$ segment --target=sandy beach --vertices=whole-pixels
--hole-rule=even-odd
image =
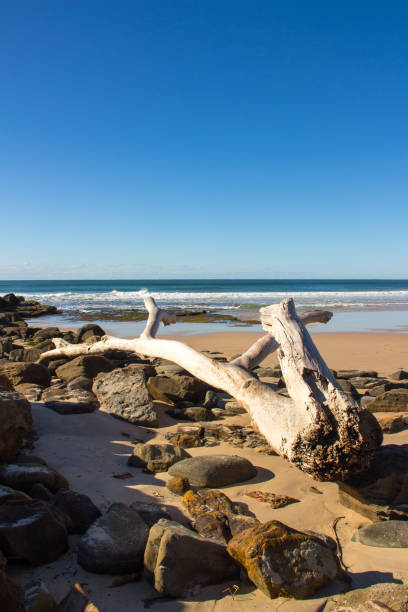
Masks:
[[[157,430],[135,426],[98,411],[88,414],[62,416],[38,403],[32,403],[35,428],[39,436],[33,452],[67,477],[73,490],[87,494],[104,511],[114,502],[142,501],[165,504],[173,518],[188,524],[189,517],[179,498],[164,486],[169,479],[168,473],[146,474],[140,469],[127,467],[127,460],[132,451],[131,439],[163,443],[167,432],[176,430],[178,422],[165,413],[166,405],[155,402],[160,422]],[[274,519],[300,530],[311,530],[333,536],[333,521],[340,517],[337,530],[343,551],[344,563],[351,575],[353,588],[384,582],[408,582],[408,560],[405,549],[374,548],[351,541],[357,528],[371,521],[339,504],[337,483],[317,482],[280,457],[263,455],[250,448],[237,448],[224,442],[213,448],[204,447],[188,449],[192,456],[211,454],[238,454],[249,459],[257,469],[257,476],[250,481],[222,489],[232,500],[243,504],[262,522]],[[9,564],[10,574],[24,584],[33,578],[42,578],[56,599],[60,600],[73,582],[80,582],[101,612],[130,612],[152,606],[156,609],[170,612],[199,610],[204,612],[217,611],[293,610],[317,612],[329,595],[347,590],[345,583],[338,580],[318,592],[312,600],[297,601],[280,598],[271,601],[249,583],[241,583],[236,594],[231,595],[229,583],[199,590],[191,599],[162,600],[145,580],[110,589],[113,577],[86,572],[76,562],[76,551],[79,536],[70,536],[70,551],[52,564],[33,569],[20,563]],[[331,368],[375,369],[379,372],[389,374],[399,367],[408,367],[407,335],[402,334],[314,334],[314,340]],[[217,351],[229,358],[247,348],[259,335],[243,332],[235,333],[200,334],[181,339],[198,350]],[[246,495],[251,489],[282,494],[297,498],[299,502],[277,510]],[[408,429],[399,433],[385,436],[385,443],[408,444]],[[248,414],[223,419],[224,423],[248,424],[250,419]],[[114,479],[113,475],[130,472],[132,477],[125,480]],[[275,356],[268,359],[271,364],[277,362]]]

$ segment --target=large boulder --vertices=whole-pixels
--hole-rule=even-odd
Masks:
[[[55,492],[62,488],[65,489],[69,488],[69,484],[65,477],[51,468],[50,469],[42,459],[32,456],[19,455],[10,463],[6,465],[0,466],[0,484],[28,493],[35,484],[40,483],[47,487],[51,491]]]
[[[144,556],[145,569],[155,588],[158,592],[171,597],[188,596],[195,587],[215,584],[237,578],[239,574],[238,568],[228,555],[224,546],[201,536],[176,522],[162,519],[150,529]]]
[[[24,438],[27,434],[32,424],[32,418],[31,407],[29,403],[20,393],[0,387],[0,464],[10,460],[20,451]]]
[[[67,532],[62,514],[54,509],[46,502],[39,500],[11,499],[6,501],[0,505],[0,548],[6,556],[11,558],[25,560],[34,565],[39,565],[53,561],[66,552],[68,546],[67,539]]]
[[[34,362],[40,359],[41,356],[44,352],[55,349],[54,343],[48,340],[46,340],[31,348],[24,350],[22,357],[22,362]]]
[[[33,383],[45,387],[49,386],[51,378],[49,370],[41,364],[31,363],[7,362],[2,361],[0,365],[0,373],[5,374],[14,386],[24,383]]]
[[[91,379],[95,378],[100,372],[111,372],[115,366],[105,357],[97,355],[81,355],[62,365],[56,369],[56,376],[66,382],[69,382],[81,376],[84,376]]]
[[[391,378],[395,380],[408,380],[408,371],[401,369],[398,370],[391,374]]]
[[[408,608],[408,588],[405,584],[389,583],[379,583],[365,588],[355,589],[343,594],[337,594],[331,597],[326,603],[322,612],[347,612],[351,611],[362,612],[384,612],[388,611],[397,612],[407,612]]]
[[[376,448],[370,467],[367,471],[355,474],[346,481],[338,483],[339,489],[339,501],[345,506],[359,513],[373,521],[388,520],[392,519],[399,520],[408,520],[408,446],[387,445]]]
[[[93,392],[96,396],[99,402],[101,411],[106,412],[131,423],[152,427],[157,427],[159,423],[154,407],[152,399],[146,385],[146,379],[145,374],[132,364],[123,368],[119,368],[114,370],[108,374],[101,374],[96,377],[93,386]]]
[[[175,375],[170,377],[166,376],[154,376],[148,379],[148,387],[153,398],[158,400],[176,403],[180,401],[190,401],[195,403],[199,403],[205,399],[205,395],[208,389],[208,385],[195,377],[183,375]]]
[[[339,575],[340,568],[335,549],[317,536],[300,532],[289,527],[278,521],[271,521],[244,531],[233,538],[228,545],[228,551],[232,558],[246,570],[250,579],[267,597],[274,598],[281,596],[304,599],[312,596],[316,590],[333,580]]]
[[[170,467],[169,472],[170,476],[178,476],[187,478],[192,485],[196,486],[213,488],[227,486],[236,483],[249,480],[256,476],[257,470],[247,459],[236,455],[209,455],[185,459],[177,463]]]
[[[139,443],[134,446],[133,455],[129,458],[128,465],[136,467],[145,467],[152,472],[162,472],[167,471],[170,466],[186,458],[192,457],[189,453],[180,447],[169,444],[149,444]]]
[[[375,523],[359,528],[353,537],[353,541],[356,541],[368,546],[392,548],[408,548],[408,521],[392,520],[389,521],[383,521]]]
[[[70,532],[80,534],[84,534],[93,523],[101,516],[101,512],[87,495],[75,492],[70,490],[60,489],[54,497],[52,504],[68,515],[71,520]]]
[[[115,503],[109,509],[106,514],[96,520],[80,540],[78,551],[78,562],[85,570],[97,573],[122,575],[137,572],[143,564],[143,556],[148,536],[148,527],[136,511],[121,503]]]
[[[401,412],[408,411],[408,389],[402,388],[397,389],[392,389],[377,396],[370,402],[365,404],[365,408],[372,412]]]
[[[45,328],[41,328],[36,331],[35,332],[32,336],[32,340],[34,341],[38,341],[40,342],[45,340],[49,340],[55,337],[61,337],[62,333],[60,331],[57,327],[49,327]]]

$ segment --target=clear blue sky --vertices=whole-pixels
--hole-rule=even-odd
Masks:
[[[206,277],[408,277],[408,153],[408,5],[407,1],[223,0],[0,0],[0,205],[1,211],[0,278],[81,278]]]

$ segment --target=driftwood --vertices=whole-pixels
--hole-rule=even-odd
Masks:
[[[381,441],[380,429],[374,417],[360,406],[350,395],[343,392],[317,350],[304,324],[327,321],[331,318],[331,312],[315,311],[297,316],[292,298],[261,310],[261,319],[266,334],[256,342],[240,357],[229,363],[222,363],[210,358],[179,341],[155,338],[161,323],[168,325],[176,320],[157,306],[153,298],[145,297],[145,305],[149,315],[145,330],[137,339],[124,339],[108,336],[93,344],[71,344],[57,338],[53,339],[56,349],[43,353],[39,361],[46,361],[62,356],[73,357],[84,354],[100,354],[113,349],[130,351],[143,356],[171,360],[208,384],[229,393],[247,409],[258,429],[276,451],[304,471],[321,480],[343,480],[351,473],[368,467],[371,454]],[[290,398],[282,396],[270,385],[261,382],[249,372],[274,350],[278,350],[278,356]]]

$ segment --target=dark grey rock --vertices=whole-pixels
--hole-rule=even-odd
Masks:
[[[109,509],[106,514],[96,520],[80,540],[78,551],[78,562],[85,570],[105,574],[124,575],[138,571],[143,563],[143,556],[148,536],[148,527],[136,511],[121,503],[115,503]]]
[[[408,389],[393,389],[375,397],[372,402],[366,403],[365,408],[371,412],[401,412],[408,411]]]
[[[338,483],[339,489],[339,500],[345,506],[352,509],[373,521],[386,520],[408,520],[408,445],[399,446],[395,445],[385,445],[378,448],[375,452],[369,470],[356,474],[346,481]]]
[[[6,465],[0,466],[0,484],[11,487],[20,491],[29,492],[34,484],[41,483],[53,492],[61,488],[69,488],[69,484],[65,477],[37,460],[37,458],[28,456],[25,461],[21,458],[15,458],[12,463]]]
[[[227,580],[236,579],[239,575],[239,569],[228,555],[224,546],[214,541],[206,539],[189,529],[173,521],[162,519],[150,529],[144,557],[144,562],[147,575],[152,581],[156,590],[164,595],[174,597],[189,596],[194,588],[201,586],[221,583]]]
[[[113,366],[111,362],[103,356],[95,355],[81,355],[61,366],[56,369],[56,375],[65,382],[69,382],[81,376],[84,376],[91,379],[95,378],[98,374],[103,372],[106,373],[113,370]]]
[[[171,518],[168,507],[162,504],[155,504],[144,502],[134,502],[129,506],[137,512],[147,525],[150,528],[161,519],[166,519],[170,520]]]
[[[6,362],[2,361],[0,367],[0,373],[5,374],[14,385],[25,383],[33,383],[45,387],[49,386],[51,377],[48,369],[44,366],[39,364],[33,363]]]
[[[187,478],[192,485],[206,487],[221,487],[244,481],[249,480],[255,476],[257,471],[253,465],[245,458],[235,455],[209,455],[185,459],[177,463],[170,467],[169,472],[170,476],[178,476]]]
[[[55,512],[48,503],[40,500],[10,500],[0,504],[0,548],[7,557],[25,560],[34,565],[39,565],[53,561],[66,552],[68,546],[66,528],[60,514]]]
[[[408,521],[391,520],[374,523],[358,529],[355,533],[352,539],[365,545],[375,547],[398,548],[408,548]]]
[[[132,423],[142,425],[149,427],[157,427],[159,423],[154,407],[152,399],[146,385],[146,378],[143,372],[142,372],[132,364],[121,369],[116,369],[107,374],[102,374],[98,375],[93,384],[93,390],[100,404],[100,410]]]
[[[101,516],[101,512],[87,495],[86,495],[69,490],[60,489],[55,495],[52,504],[69,516],[72,522],[71,532],[74,533],[84,534],[94,521]]]
[[[0,463],[10,460],[20,451],[24,438],[30,430],[32,423],[31,407],[27,400],[19,393],[0,386]]]
[[[395,372],[391,374],[391,378],[395,380],[408,380],[408,371],[401,369],[400,369]]]

